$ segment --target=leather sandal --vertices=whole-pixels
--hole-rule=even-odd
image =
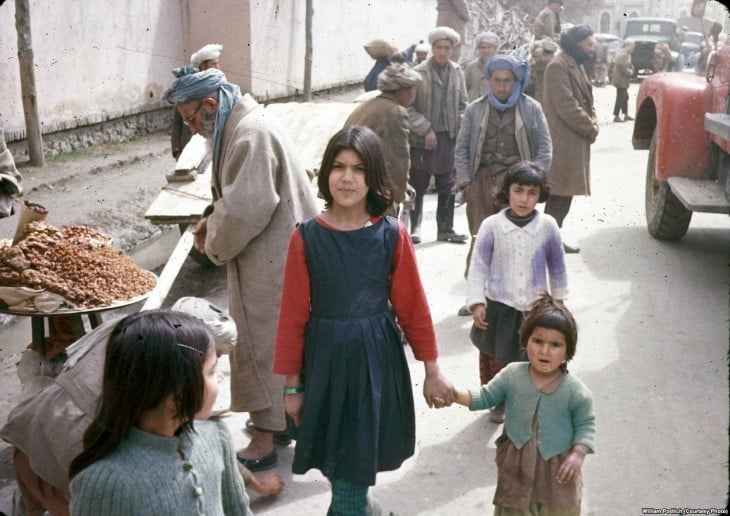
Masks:
[[[277,452],[275,448],[271,453],[259,459],[245,459],[237,455],[238,462],[252,472],[260,471],[272,468],[277,465]]]

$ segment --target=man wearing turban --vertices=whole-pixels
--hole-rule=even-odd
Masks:
[[[450,60],[453,46],[460,41],[459,33],[448,27],[438,27],[431,31],[428,38],[431,45],[432,56],[414,68],[422,77],[417,86],[415,99],[409,108],[411,155],[411,167],[410,182],[416,191],[415,206],[411,213],[411,237],[414,243],[420,243],[423,201],[431,176],[434,176],[438,197],[437,214],[437,240],[462,244],[466,242],[467,236],[455,233],[453,226],[455,195],[454,146],[462,115],[467,103],[466,88],[463,72],[458,64]]]
[[[289,237],[296,222],[314,216],[317,211],[314,195],[305,172],[295,155],[293,144],[286,130],[249,94],[242,95],[238,86],[228,82],[222,71],[214,68],[179,77],[165,93],[165,98],[174,104],[191,131],[207,138],[212,149],[214,202],[195,228],[195,247],[218,265],[227,264],[229,309],[238,329],[237,343],[231,354],[231,411],[249,412],[255,427],[249,446],[238,453],[239,461],[254,472],[275,465],[277,458],[273,442],[273,432],[283,432],[286,428],[283,404],[284,378],[273,374],[272,365],[284,267]]]
[[[470,104],[466,109],[456,143],[455,156],[455,166],[459,188],[466,191],[466,212],[473,243],[483,220],[503,208],[497,199],[497,192],[501,189],[504,172],[514,163],[525,160],[537,163],[545,170],[549,169],[552,156],[552,143],[547,123],[540,104],[525,94],[524,90],[529,80],[529,68],[527,63],[512,56],[500,54],[492,57],[484,67],[483,74],[491,84],[488,93]],[[459,315],[471,315],[466,307],[459,309]],[[471,247],[465,263],[470,264]],[[482,382],[486,384],[489,379],[482,377]]]
[[[173,75],[177,78],[187,74],[205,70],[211,68],[219,68],[219,59],[223,47],[219,44],[207,44],[196,52],[192,54],[189,66],[179,67],[172,70]],[[173,115],[171,127],[171,146],[173,158],[177,160],[192,135],[189,129],[183,122],[178,111],[173,108]]]
[[[410,127],[407,108],[415,94],[415,86],[422,79],[419,73],[404,64],[392,64],[378,75],[377,85],[381,94],[358,105],[346,121],[344,126],[359,125],[370,127],[381,139],[386,163],[392,181],[394,203],[404,203],[408,186],[410,163],[410,152],[409,137]]]
[[[562,34],[560,41],[561,50],[546,67],[544,82],[543,107],[553,141],[553,158],[548,174],[551,192],[544,211],[553,216],[561,228],[569,210],[574,195],[590,195],[590,146],[595,140],[599,131],[591,84],[582,65],[591,59],[595,46],[592,30],[586,25],[577,25]],[[578,247],[564,243],[565,252],[579,253]]]
[[[484,67],[489,59],[497,52],[501,44],[500,39],[497,35],[492,32],[482,32],[475,39],[475,45],[478,56],[467,64],[464,69],[465,80],[467,89],[467,96],[468,102],[472,102],[486,93],[489,88],[489,81],[483,73]]]

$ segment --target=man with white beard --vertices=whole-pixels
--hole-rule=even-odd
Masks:
[[[295,155],[293,144],[286,130],[248,93],[242,94],[238,86],[227,81],[223,72],[214,68],[178,78],[165,93],[165,99],[174,104],[191,131],[207,138],[212,148],[214,202],[195,228],[195,247],[218,265],[227,264],[228,277],[229,310],[238,328],[238,342],[231,356],[231,411],[248,412],[255,427],[250,444],[238,453],[238,460],[252,472],[276,466],[277,459],[273,435],[286,429],[283,401],[284,378],[273,374],[272,366],[284,268],[290,234],[298,222],[313,216],[317,213],[315,198],[304,169]]]

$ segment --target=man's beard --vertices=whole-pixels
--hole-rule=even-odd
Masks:
[[[214,133],[215,127],[215,123],[217,112],[209,113],[204,111],[201,115],[201,125],[203,126],[203,130],[201,131],[201,135],[207,139],[212,140]]]

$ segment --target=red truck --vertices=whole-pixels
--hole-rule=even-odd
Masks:
[[[730,44],[709,54],[705,77],[678,72],[653,74],[642,81],[637,98],[637,111],[632,140],[634,149],[649,149],[646,174],[645,207],[648,230],[653,237],[664,240],[679,240],[686,234],[693,211],[730,215],[730,106],[728,102],[728,86],[730,82]],[[703,18],[706,0],[693,0],[692,15]]]

